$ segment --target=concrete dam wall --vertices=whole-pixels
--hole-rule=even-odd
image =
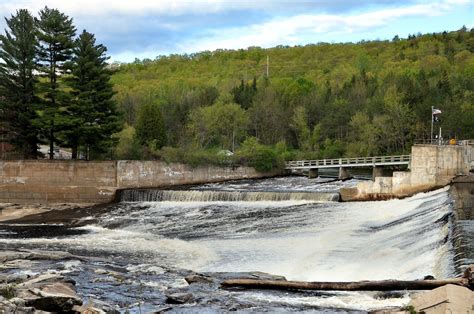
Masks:
[[[421,192],[430,190],[450,184],[451,180],[457,176],[464,175],[469,175],[474,168],[474,146],[470,145],[459,146],[455,145],[414,145],[412,149],[410,167],[410,171],[405,171],[394,172],[392,177],[376,177],[374,181],[361,182],[355,188],[347,188],[341,189],[341,197],[344,201],[367,200],[376,200],[406,197]]]
[[[139,188],[149,188],[223,181],[235,179],[260,178],[275,175],[275,173],[260,173],[249,167],[219,167],[209,166],[193,168],[182,164],[169,164],[158,161],[64,161],[54,160],[20,160],[18,161],[0,161],[0,202],[9,203],[106,203],[114,200],[116,191],[120,189]]]

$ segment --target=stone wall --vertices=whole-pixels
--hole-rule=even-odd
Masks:
[[[416,145],[412,147],[410,170],[409,172],[394,172],[392,177],[376,177],[374,181],[361,182],[354,188],[346,188],[341,190],[341,198],[346,201],[355,200],[371,200],[386,199],[398,197],[404,197],[425,191],[448,185],[455,176],[468,174],[471,169],[471,164],[474,160],[474,151],[472,146],[448,146],[426,145]]]
[[[262,174],[249,167],[203,167],[193,168],[180,164],[168,164],[157,161],[109,161],[97,162],[75,161],[41,160],[23,160],[19,161],[0,161],[0,203],[105,203],[114,200],[116,190],[130,188],[146,188],[222,181],[234,179],[257,178],[274,175],[275,173]]]

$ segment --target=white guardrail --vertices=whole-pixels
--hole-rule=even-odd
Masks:
[[[398,155],[396,156],[382,156],[368,157],[346,158],[333,159],[311,160],[290,161],[286,162],[286,168],[329,168],[339,166],[351,166],[355,167],[385,165],[407,165],[410,161],[411,155]]]

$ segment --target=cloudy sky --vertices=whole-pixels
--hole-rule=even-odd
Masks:
[[[396,34],[406,38],[408,34],[434,32],[459,29],[464,25],[474,28],[474,0],[286,0],[82,0],[0,0],[0,16],[9,16],[20,8],[28,8],[34,13],[46,5],[56,8],[73,17],[78,30],[86,29],[95,34],[99,42],[107,46],[113,61],[132,61],[136,58],[154,58],[159,55],[167,55],[173,53],[189,53],[222,48],[229,49],[245,48],[251,46],[270,47],[278,45],[301,45],[320,42],[355,42],[365,39],[391,39]],[[3,32],[5,22],[1,19],[0,28]]]

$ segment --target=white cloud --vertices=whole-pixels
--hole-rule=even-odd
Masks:
[[[281,44],[293,45],[301,43],[305,38],[319,34],[337,33],[341,32],[352,33],[386,25],[396,19],[411,17],[424,17],[442,15],[453,9],[453,2],[460,4],[469,3],[464,0],[447,0],[439,2],[419,4],[398,8],[377,10],[371,12],[345,15],[319,14],[310,14],[298,15],[287,18],[281,18],[260,24],[253,25],[245,27],[222,30],[213,34],[205,39],[191,40],[180,45],[182,52],[187,52],[207,50],[214,50],[219,48],[234,49],[252,46],[270,47]]]
[[[197,0],[193,1],[187,0],[45,0],[41,1],[35,0],[27,0],[7,1],[3,0],[4,4],[0,3],[0,13],[11,13],[20,8],[26,8],[36,12],[46,5],[50,7],[58,9],[73,16],[89,16],[93,15],[97,16],[114,14],[129,15],[157,14],[162,15],[201,14],[214,13],[232,9],[247,9],[252,8],[259,9],[272,4],[270,0],[253,1],[247,0],[232,1],[224,0]]]

